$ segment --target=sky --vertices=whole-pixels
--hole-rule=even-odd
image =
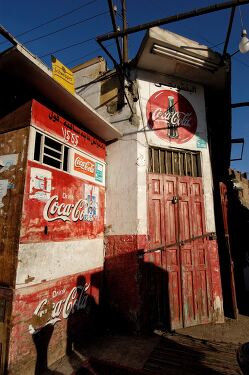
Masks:
[[[58,59],[70,68],[86,61],[96,56],[102,56],[107,59],[110,69],[112,64],[94,39],[98,36],[113,31],[107,0],[46,0],[40,1],[22,0],[0,1],[0,24],[5,28],[49,67],[51,67],[51,54],[55,55]],[[215,51],[223,53],[231,9],[221,11],[176,22],[161,27],[211,47]],[[225,1],[213,0],[176,0],[171,2],[163,0],[126,0],[127,16],[128,27],[134,26],[203,7]],[[232,103],[249,102],[249,54],[236,53],[232,58]],[[232,138],[245,138],[243,157],[241,161],[231,162],[231,167],[242,172],[249,172],[249,107],[243,107],[232,110]],[[228,47],[228,53],[232,54],[238,50],[242,28],[247,29],[249,35],[249,4],[241,6],[236,10],[230,39]],[[145,31],[128,36],[129,59],[135,57]],[[121,0],[112,1],[117,7],[116,22],[122,29]],[[113,56],[117,59],[117,53],[115,44],[113,40],[105,41],[105,45]],[[231,158],[240,158],[241,145],[232,148]],[[0,52],[11,45],[4,42],[0,35]],[[222,153],[222,138],[221,141],[220,139]]]

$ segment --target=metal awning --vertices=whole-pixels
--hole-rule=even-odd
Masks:
[[[143,70],[152,71],[171,76],[175,76],[215,88],[220,89],[224,88],[230,66],[230,63],[228,58],[222,60],[222,56],[207,47],[184,37],[158,27],[155,27],[148,30],[145,36],[134,62],[135,67]]]
[[[101,116],[93,109],[77,94],[73,95],[62,86],[55,81],[52,77],[52,73],[41,61],[22,46],[18,44],[17,45],[5,51],[0,54],[0,67],[1,75],[8,76],[21,82],[24,86],[28,86],[40,95],[44,97],[54,105],[80,124],[107,142],[121,137],[123,134]]]

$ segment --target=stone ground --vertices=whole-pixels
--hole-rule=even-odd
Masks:
[[[103,335],[89,339],[84,344],[81,349],[74,352],[72,356],[63,358],[50,367],[49,373],[68,375],[75,374],[79,375],[88,374],[104,375],[115,374],[131,374],[135,373],[144,374],[186,374],[241,374],[236,359],[236,352],[239,345],[249,341],[249,316],[240,315],[238,320],[226,319],[224,324],[210,324],[186,328],[178,330],[172,335],[162,330],[156,330],[152,336],[134,336],[106,333]],[[194,367],[188,368],[190,360],[191,357]],[[92,368],[90,363],[95,364]],[[183,373],[180,369],[184,368]],[[186,353],[186,359],[183,358]],[[90,370],[94,367],[95,370]]]

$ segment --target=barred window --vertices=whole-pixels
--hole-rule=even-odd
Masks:
[[[160,173],[176,175],[184,176],[197,177],[201,177],[201,169],[200,154],[201,153],[187,150],[174,150],[162,149],[154,147],[149,147],[149,172],[156,173]]]
[[[34,156],[34,160],[35,160],[61,170],[68,171],[68,156],[69,148],[63,144],[57,141],[52,138],[38,132],[36,132],[35,143]]]

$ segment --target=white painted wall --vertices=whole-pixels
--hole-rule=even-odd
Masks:
[[[137,234],[137,150],[136,135],[130,135],[123,139],[112,144],[107,147],[106,190],[106,234],[110,235],[133,234]],[[132,131],[137,131],[133,127]]]
[[[103,250],[103,238],[99,239],[90,239],[71,241],[22,244],[19,245],[18,263],[16,281],[16,288],[23,288],[24,286],[37,284],[46,281],[50,281],[62,277],[75,274],[81,272],[89,271],[103,266],[104,257]],[[28,282],[24,280],[31,280],[31,278],[35,278],[31,281]]]
[[[212,175],[207,137],[207,128],[205,111],[204,90],[201,86],[191,82],[187,82],[174,78],[153,73],[139,71],[138,76],[139,100],[137,103],[137,112],[141,117],[139,132],[137,136],[138,152],[137,156],[140,160],[144,160],[146,165],[138,165],[138,211],[139,233],[147,233],[147,213],[145,207],[147,206],[146,179],[144,175],[148,165],[148,145],[166,148],[181,148],[201,152],[202,172],[206,221],[206,229],[209,233],[215,231],[214,211],[213,200],[213,188]],[[154,131],[142,131],[151,129],[147,126],[146,108],[147,102],[151,95],[157,91],[165,89],[175,91],[179,89],[173,88],[172,85],[186,87],[195,87],[196,92],[190,92],[180,89],[180,93],[190,102],[196,113],[197,117],[197,129],[196,133],[191,140],[182,144],[178,144],[159,138]],[[199,137],[206,142],[206,148],[198,148],[197,141]],[[154,84],[159,82],[166,85],[170,83],[171,86],[166,86],[158,87]]]

